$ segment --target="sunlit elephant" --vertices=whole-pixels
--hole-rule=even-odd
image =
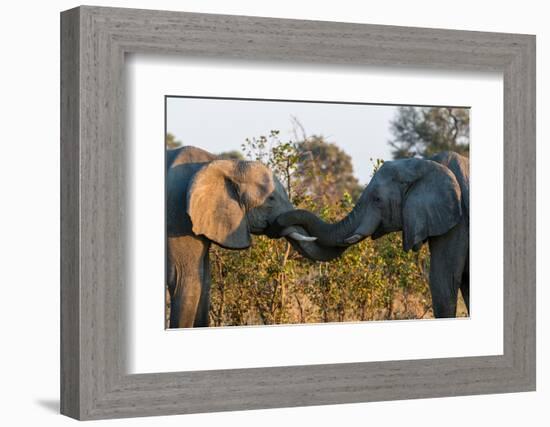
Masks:
[[[469,159],[453,152],[443,152],[429,159],[409,158],[385,162],[375,174],[349,215],[337,223],[325,223],[309,211],[297,210],[283,214],[272,226],[273,232],[294,225],[300,225],[312,236],[318,237],[318,244],[330,247],[354,244],[369,236],[376,239],[388,233],[402,230],[403,249],[416,251],[428,240],[430,251],[430,287],[435,317],[455,317],[459,288],[469,311]]]
[[[167,267],[167,279],[171,305],[170,328],[179,328],[209,325],[210,281],[209,250],[211,242],[228,249],[247,249],[251,243],[251,234],[265,234],[272,223],[279,215],[294,209],[283,187],[270,170],[260,162],[236,160],[220,160],[214,155],[196,147],[184,147],[168,151],[166,155],[167,172],[166,187]],[[286,227],[275,233],[271,233],[269,237],[286,237],[293,247],[308,258],[321,261],[333,259],[341,254],[345,248],[322,248],[314,242],[315,238],[304,235],[303,229],[296,227]]]

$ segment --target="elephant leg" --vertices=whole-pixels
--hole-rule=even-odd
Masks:
[[[175,287],[172,293],[171,304],[170,328],[186,328],[193,327],[197,313],[203,285],[203,276],[204,258],[208,250],[208,243],[199,238],[192,236],[181,236],[183,237],[169,238],[169,249],[170,262],[175,266]]]
[[[166,273],[166,285],[165,293],[168,295],[165,295],[166,302],[165,309],[165,313],[168,318],[168,323],[166,326],[167,328],[171,328],[172,321],[170,316],[174,313],[173,300],[176,284],[176,280],[175,267],[172,263],[170,259],[169,252],[167,252],[168,259]]]
[[[469,292],[470,288],[469,283],[469,251],[468,251],[464,270],[462,275],[462,279],[460,288],[462,296],[469,314],[470,314],[470,306],[469,301],[470,303]]]
[[[208,249],[203,259],[203,273],[202,284],[200,299],[197,312],[194,323],[194,327],[205,327],[209,326],[210,293],[211,281],[210,262]]]
[[[458,292],[461,285],[468,249],[468,236],[466,224],[460,223],[444,235],[430,238],[429,243],[431,260],[430,261],[430,288],[432,299],[433,310],[435,318],[445,318],[456,317],[456,311]]]

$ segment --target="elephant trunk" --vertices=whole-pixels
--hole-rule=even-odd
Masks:
[[[309,235],[307,231],[302,227],[298,225],[294,225],[282,227],[274,223],[263,233],[270,238],[276,238],[285,237],[295,250],[305,257],[315,261],[330,261],[340,256],[345,251],[347,247],[326,246],[321,245],[317,242],[318,238]],[[282,215],[287,215],[287,213]]]
[[[357,228],[347,238],[343,239],[346,244],[354,244],[364,239],[364,238],[372,236],[373,239],[375,239],[386,233],[380,228],[381,221],[381,217],[380,212],[376,209],[365,209],[365,213],[362,216],[360,220]]]
[[[324,246],[320,245],[316,242],[302,241],[298,241],[288,237],[287,239],[294,249],[303,256],[311,260],[324,262],[332,260],[339,257],[348,247]]]
[[[300,226],[304,228],[310,236],[314,236],[318,238],[317,243],[323,246],[333,247],[338,246],[347,247],[350,243],[345,240],[351,237],[361,225],[361,214],[362,204],[361,200],[346,217],[334,224],[326,222],[311,212],[299,209],[285,213],[278,217],[274,224],[280,231],[293,226]]]

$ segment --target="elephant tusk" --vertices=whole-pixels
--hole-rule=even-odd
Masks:
[[[344,242],[348,244],[352,244],[356,243],[365,237],[360,234],[355,234],[350,237],[344,240]]]
[[[297,232],[292,232],[288,234],[288,238],[289,237],[297,241],[304,241],[309,242],[316,241],[317,239],[317,237],[307,236],[301,234]]]

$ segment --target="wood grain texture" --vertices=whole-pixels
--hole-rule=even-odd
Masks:
[[[80,388],[79,375],[80,371],[79,342],[80,307],[79,270],[79,126],[79,110],[80,82],[78,77],[80,68],[79,57],[79,10],[72,10],[65,13],[61,21],[61,97],[60,162],[62,166],[61,181],[61,221],[60,264],[61,288],[60,304],[61,312],[61,335],[60,339],[61,371],[60,383],[61,389],[61,412],[73,417],[78,417],[80,412]]]
[[[92,419],[297,406],[535,390],[535,36],[231,16],[108,8],[82,7],[62,13],[61,115],[62,205],[62,341],[61,412],[77,419]],[[447,69],[501,71],[504,76],[504,355],[497,356],[226,370],[128,375],[125,368],[126,334],[124,302],[130,273],[126,255],[129,236],[126,221],[127,144],[124,137],[125,103],[124,58],[127,53],[171,54],[188,57],[292,62],[297,67],[314,63],[346,68],[370,65]]]

